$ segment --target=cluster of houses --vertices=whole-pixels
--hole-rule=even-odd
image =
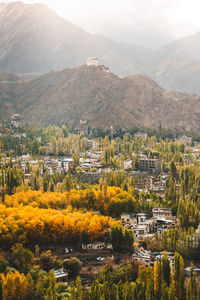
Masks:
[[[142,248],[139,249],[139,250],[132,254],[132,256],[133,260],[139,264],[145,265],[146,267],[155,265],[154,264],[154,263],[159,261],[164,257],[162,256],[167,256],[170,263],[170,265],[173,271],[174,263],[174,253],[172,252],[165,252],[167,251],[159,252],[153,252],[145,250]]]
[[[164,195],[166,187],[166,183],[169,176],[168,174],[161,174],[157,176],[154,176],[150,174],[148,174],[145,176],[142,175],[144,174],[138,174],[138,172],[133,172],[133,176],[138,178],[137,179],[135,185],[135,190],[138,192],[142,192],[149,193],[154,192],[161,195],[161,196]]]
[[[134,237],[139,240],[153,235],[157,232],[161,232],[163,230],[177,226],[176,225],[176,217],[171,215],[173,214],[172,213],[170,209],[166,208],[155,208],[151,211],[153,216],[151,218],[147,218],[147,214],[143,213],[133,214],[123,213],[121,216],[121,221],[123,226],[132,229],[134,234]]]

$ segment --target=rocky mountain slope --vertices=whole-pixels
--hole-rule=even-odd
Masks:
[[[114,73],[125,76],[140,72],[154,79],[163,87],[184,92],[195,93],[200,93],[200,33],[177,40],[155,51],[134,45],[129,45],[115,42],[102,36],[89,34],[80,28],[61,18],[53,11],[46,6],[41,4],[25,4],[21,2],[14,2],[12,3],[0,3],[0,34],[1,38],[0,49],[0,71],[5,72],[20,73],[20,78],[31,79],[51,70],[60,70],[65,68],[78,66],[84,63],[88,57],[93,56],[98,57],[101,63],[109,66]]]
[[[117,43],[101,36],[89,34],[80,28],[61,18],[53,11],[46,6],[41,4],[25,4],[21,2],[0,3],[0,34],[1,38],[0,49],[0,71],[6,72],[19,73],[44,73],[53,70],[59,70],[68,67],[73,67],[78,66],[84,63],[89,56],[97,56],[103,64],[109,65],[115,73],[128,74],[141,70],[141,63],[147,59],[150,50],[137,46],[131,46],[121,43]]]
[[[156,51],[153,55],[154,57],[151,63],[152,73],[152,77],[160,84],[166,88],[183,91],[184,92],[196,93],[200,93],[200,59],[199,55],[200,51],[200,31],[197,34],[185,37],[181,39],[175,41],[171,43]]]
[[[62,70],[64,71],[51,72],[31,81],[13,81],[0,83],[0,91],[4,91],[0,96],[0,104],[5,117],[14,112],[19,113],[24,121],[29,122],[38,122],[45,125],[50,124],[66,124],[70,127],[80,127],[80,123],[84,122],[93,127],[102,127],[107,128],[112,125],[115,127],[131,128],[134,126],[150,128],[158,128],[161,123],[163,128],[175,131],[179,131],[198,132],[200,128],[200,121],[199,117],[200,109],[200,96],[191,95],[168,91],[162,88],[152,80],[144,75],[138,74],[122,78],[112,73],[107,72],[99,66],[91,66],[83,65],[76,68]]]

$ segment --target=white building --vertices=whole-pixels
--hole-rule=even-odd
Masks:
[[[145,133],[138,132],[134,134],[134,138],[137,139],[141,139],[139,138],[143,139],[147,139],[147,134]]]
[[[92,243],[85,245],[87,244],[82,244],[82,249],[85,250],[100,250],[105,248],[105,243],[103,242],[95,242],[97,243]]]
[[[95,57],[89,57],[86,63],[87,66],[94,66],[98,67],[100,65],[98,59]]]

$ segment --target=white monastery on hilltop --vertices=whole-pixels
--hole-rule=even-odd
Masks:
[[[104,66],[105,65],[101,65],[96,57],[92,57],[88,58],[88,59],[86,63],[87,66],[93,66],[97,67],[101,70],[105,72],[110,72],[109,68]]]

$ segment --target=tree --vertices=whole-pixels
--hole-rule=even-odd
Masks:
[[[38,245],[36,245],[35,248],[35,257],[38,259],[40,255],[40,249]]]
[[[120,251],[122,246],[123,236],[123,231],[121,226],[119,225],[114,225],[111,229],[111,241],[113,248],[114,251]]]
[[[2,277],[0,275],[0,300],[4,300],[5,299],[4,296],[4,290]]]
[[[43,191],[46,192],[47,192],[49,185],[50,177],[48,171],[46,171],[44,176],[43,179]]]
[[[90,237],[88,231],[84,230],[83,230],[81,234],[81,242],[86,245],[90,243]]]
[[[174,273],[175,287],[176,295],[177,299],[181,300],[184,299],[185,294],[184,285],[184,271],[185,273],[184,266],[184,262],[182,257],[179,253],[175,252],[174,259]]]
[[[133,231],[126,228],[125,228],[123,232],[122,226],[118,225],[114,225],[111,229],[111,241],[113,248],[114,251],[132,251],[133,249],[134,238]]]
[[[175,163],[173,159],[172,159],[169,165],[169,170],[171,178],[176,179],[177,177],[177,171]]]
[[[29,249],[23,248],[21,244],[17,244],[13,247],[12,252],[12,256],[16,265],[21,272],[26,273],[27,273],[30,268],[34,258],[34,254]]]
[[[41,256],[40,254],[39,262],[42,269],[46,271],[50,271],[50,268],[51,270],[54,266],[54,257],[53,259],[51,250],[47,250],[49,251],[42,252]]]
[[[101,290],[99,281],[95,280],[97,281],[93,281],[89,290],[89,298],[90,300],[94,300],[101,299]]]
[[[170,271],[171,273],[170,263],[168,258],[165,254],[162,260],[163,275],[163,279],[166,283],[168,287],[170,284]]]
[[[54,274],[53,270],[52,272],[51,270],[48,275],[49,286],[48,287],[46,291],[46,300],[57,300],[56,287],[56,280]]]
[[[161,287],[161,300],[168,300],[168,287],[166,282],[164,281],[163,280]]]
[[[66,270],[68,273],[70,277],[76,277],[79,273],[81,269],[83,264],[82,263],[78,258],[74,257],[70,257],[69,259],[65,259],[63,262],[63,266]]]
[[[177,299],[175,293],[175,283],[173,279],[172,278],[168,292],[168,300],[176,300]]]
[[[187,287],[187,300],[196,300],[197,294],[197,288],[196,277],[194,271],[194,267],[192,263],[191,262],[190,269],[190,279],[189,283]]]

